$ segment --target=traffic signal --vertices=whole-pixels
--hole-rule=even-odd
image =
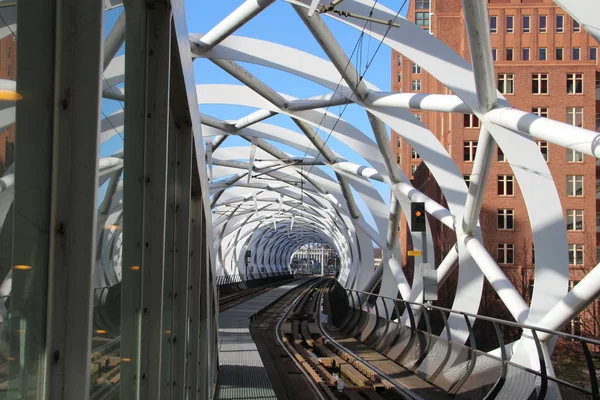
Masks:
[[[423,202],[411,202],[411,232],[426,232],[426,226],[425,207]]]

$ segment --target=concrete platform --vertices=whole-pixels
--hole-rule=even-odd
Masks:
[[[231,308],[219,315],[219,327],[220,339],[219,348],[220,370],[218,384],[218,399],[277,399],[270,380],[249,330],[250,316],[257,312],[305,281],[303,278],[299,280],[283,285],[243,303]]]

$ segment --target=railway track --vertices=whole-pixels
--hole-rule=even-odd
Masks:
[[[378,400],[389,399],[421,399],[405,389],[384,370],[372,367],[370,360],[385,360],[384,356],[369,349],[359,355],[347,349],[344,344],[333,338],[323,329],[322,314],[323,295],[329,285],[330,279],[322,279],[306,288],[283,313],[276,328],[280,344],[302,372],[321,399],[349,399],[353,400],[364,399]],[[343,338],[350,341],[355,339]]]

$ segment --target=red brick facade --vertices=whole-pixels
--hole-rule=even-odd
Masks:
[[[496,74],[514,74],[514,93],[504,95],[513,107],[532,112],[534,107],[547,108],[549,118],[567,122],[567,108],[577,107],[583,111],[582,126],[595,131],[600,105],[597,95],[597,80],[600,80],[599,46],[583,29],[577,30],[571,17],[550,0],[489,0],[489,14],[496,17],[496,33],[492,33],[492,47],[496,53]],[[492,165],[480,222],[482,226],[486,247],[495,259],[499,244],[512,244],[514,249],[513,263],[499,263],[525,292],[533,278],[531,269],[534,262],[529,219],[521,193],[515,181],[513,196],[498,196],[497,175],[513,175],[510,165],[496,159]],[[583,230],[568,232],[568,243],[584,245],[584,265],[572,266],[572,280],[578,280],[585,269],[593,267],[596,262],[596,160],[586,155],[581,162],[568,162],[566,149],[548,144],[548,165],[556,184],[566,219],[568,210],[583,210]],[[470,59],[461,0],[411,0],[407,18],[421,24],[463,57]],[[464,146],[466,141],[478,141],[479,127],[465,127],[465,117],[460,114],[415,111],[425,126],[433,132],[444,145],[464,175],[471,175],[473,162],[464,161]],[[392,90],[406,92],[450,94],[447,89],[424,70],[420,70],[413,65],[412,61],[392,52]],[[392,142],[399,165],[413,180],[414,186],[438,201],[444,202],[438,187],[421,161],[412,157],[412,148],[393,131]],[[405,269],[413,266],[405,253],[411,246],[406,222],[403,216],[400,226],[400,241]],[[437,247],[445,249],[454,243],[454,237],[442,231],[440,225],[434,223],[432,227]],[[575,197],[567,196],[567,176],[583,176],[583,195]],[[582,94],[567,94],[567,74],[583,74]],[[498,212],[503,209],[514,210],[514,229],[498,229]],[[548,74],[548,94],[533,94],[533,74]],[[540,16],[546,16],[546,33],[542,29]],[[420,80],[421,90],[413,90],[414,80]],[[579,60],[575,59],[572,51],[579,47]],[[562,49],[562,60],[558,60],[557,48]],[[508,59],[507,49],[512,49],[512,60]],[[562,34],[558,25],[561,18],[556,16],[562,16]],[[539,49],[545,48],[545,61]],[[529,16],[529,33],[525,27]],[[510,27],[512,15],[512,33]]]

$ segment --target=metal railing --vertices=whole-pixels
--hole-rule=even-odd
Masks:
[[[278,272],[266,272],[242,275],[225,275],[216,277],[217,288],[220,296],[231,295],[262,286],[294,278],[294,275],[286,272]]]
[[[591,352],[600,349],[600,341],[566,333],[436,306],[412,302],[360,291],[344,289],[337,285],[334,289],[344,290],[345,302],[338,294],[337,301],[331,301],[333,324],[349,335],[358,339],[390,358],[428,382],[442,389],[455,398],[570,399],[587,399],[600,400],[595,360]],[[557,345],[577,362],[570,372],[579,371],[579,378],[567,380],[558,373],[554,376],[553,365],[548,365],[548,356],[544,357],[545,346],[540,337],[551,336],[549,343]],[[530,363],[539,365],[539,369],[532,369],[511,361],[506,337],[514,339],[520,337],[525,340],[532,340],[537,358]],[[463,343],[452,342],[450,320],[462,319],[468,332],[468,339]]]

